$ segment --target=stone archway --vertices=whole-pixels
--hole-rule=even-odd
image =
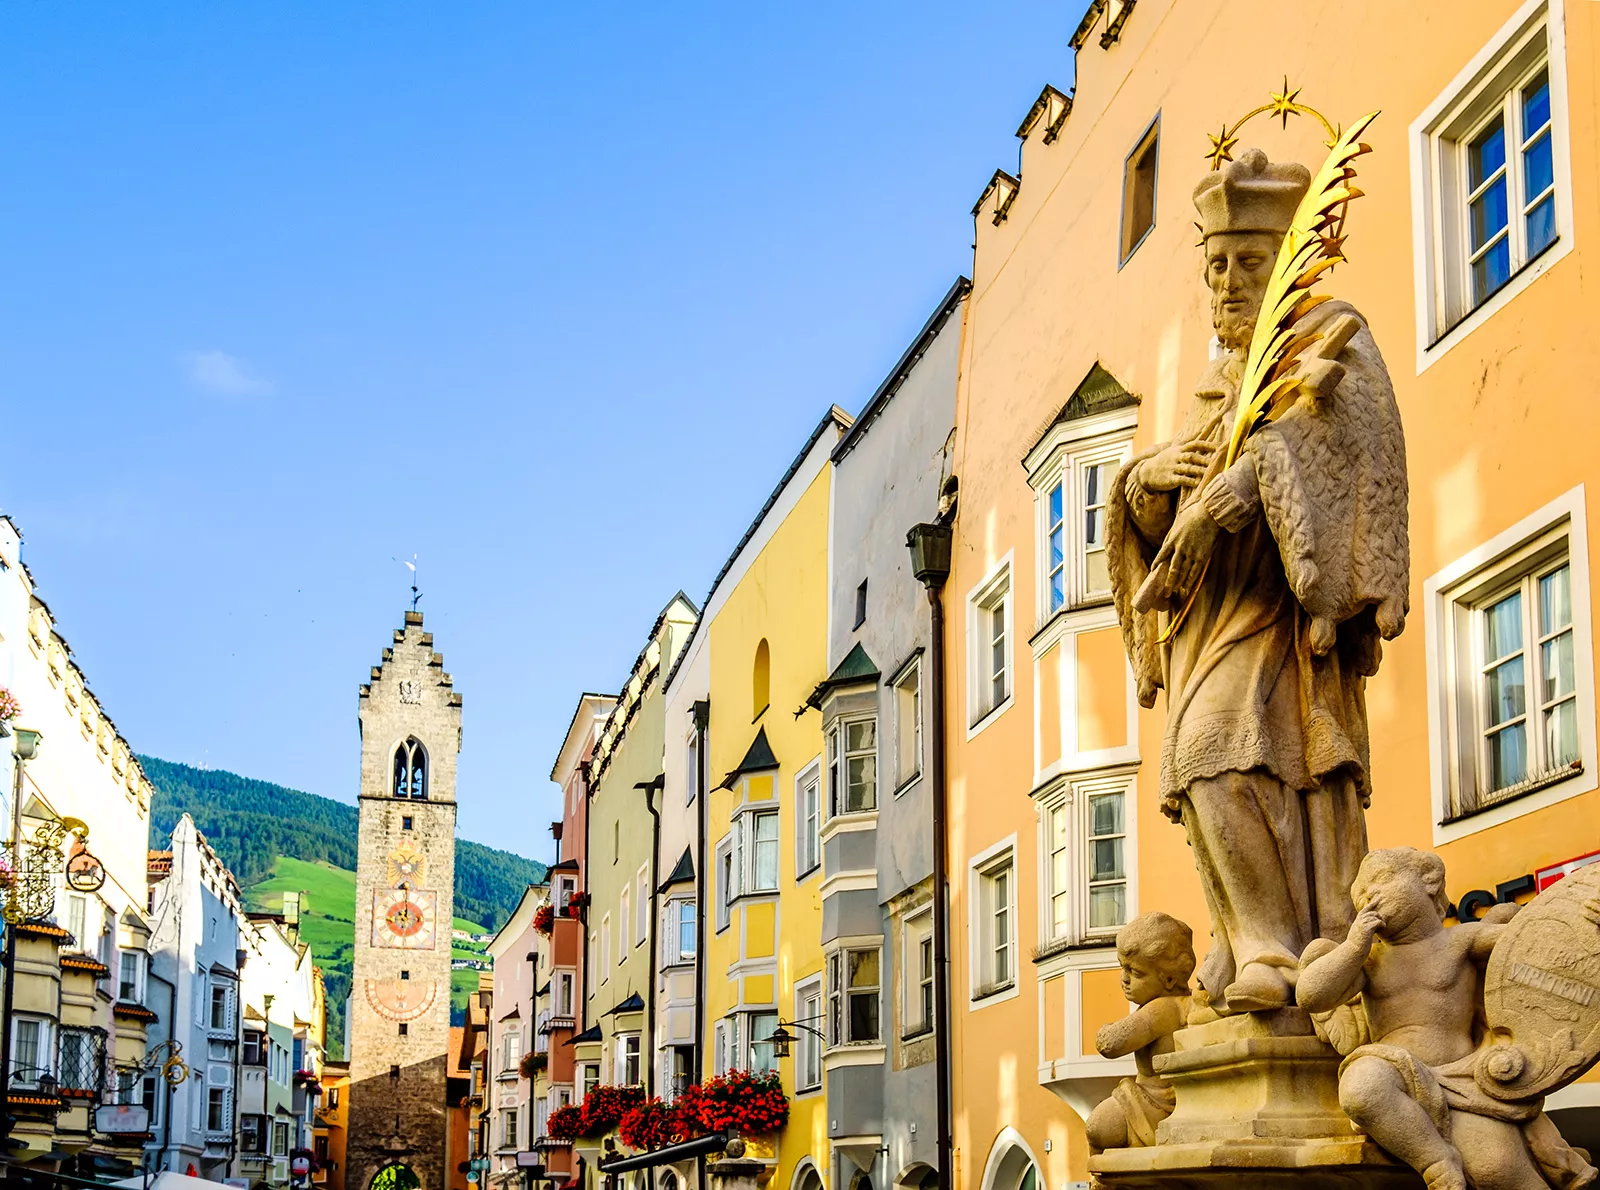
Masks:
[[[421,1181],[410,1167],[402,1163],[392,1163],[380,1169],[374,1176],[368,1190],[421,1190]]]

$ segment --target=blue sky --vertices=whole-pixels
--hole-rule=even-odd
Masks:
[[[0,505],[25,532],[25,556],[93,688],[136,750],[353,800],[359,772],[355,693],[408,605],[408,574],[393,558],[419,555],[426,617],[466,703],[458,792],[461,834],[547,858],[555,798],[547,776],[579,691],[619,686],[659,608],[681,587],[696,601],[826,405],[860,408],[971,255],[971,206],[994,167],[1016,168],[1014,129],[1045,82],[1068,88],[1079,2],[1023,9],[924,2],[763,6],[754,4],[12,5],[0,18],[0,408]]]

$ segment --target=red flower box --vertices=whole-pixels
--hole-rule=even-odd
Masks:
[[[547,937],[552,933],[554,918],[554,908],[549,902],[545,902],[536,908],[532,923],[534,929],[540,934]]]
[[[691,1139],[699,1130],[698,1121],[682,1111],[682,1101],[669,1104],[658,1098],[652,1098],[644,1101],[624,1114],[618,1124],[618,1133],[622,1143],[638,1151],[649,1151]]]
[[[645,1098],[643,1088],[638,1086],[619,1086],[608,1084],[598,1084],[590,1090],[582,1105],[583,1119],[583,1136],[592,1138],[600,1136],[616,1128],[622,1118],[627,1112],[643,1103]]]
[[[546,1134],[555,1140],[572,1141],[583,1135],[584,1121],[582,1108],[578,1105],[567,1105],[556,1109],[549,1114],[546,1124]]]
[[[697,1121],[704,1132],[719,1132],[731,1129],[742,1135],[763,1135],[780,1130],[788,1120],[789,1102],[776,1072],[755,1072],[735,1070],[687,1089],[680,1100],[681,1110]]]

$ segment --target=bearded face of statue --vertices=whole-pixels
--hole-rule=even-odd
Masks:
[[[1229,350],[1242,351],[1248,349],[1282,236],[1268,232],[1225,232],[1211,235],[1206,240],[1206,278],[1212,293],[1213,326],[1219,341]]]

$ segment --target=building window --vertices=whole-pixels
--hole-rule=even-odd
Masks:
[[[144,996],[145,967],[146,957],[142,951],[124,950],[120,954],[119,969],[118,1000],[126,1003],[142,1004]]]
[[[1128,862],[1132,853],[1127,810],[1132,801],[1133,775],[1123,774],[1061,782],[1040,795],[1044,905],[1043,945],[1045,949],[1100,940],[1109,943],[1129,917],[1130,901]]]
[[[744,1032],[748,1039],[747,1051],[742,1060],[744,1068],[752,1072],[765,1073],[777,1070],[777,1061],[770,1038],[777,1028],[779,1013],[775,1012],[755,1012],[747,1014],[747,1024]]]
[[[1125,159],[1124,168],[1119,265],[1127,261],[1154,227],[1156,214],[1156,193],[1159,134],[1159,115],[1147,128],[1134,148]]]
[[[586,1099],[595,1086],[599,1085],[600,1077],[600,1066],[596,1063],[585,1063],[582,1068],[581,1088],[582,1098]]]
[[[871,1044],[880,1041],[880,950],[876,946],[865,948],[845,948],[830,954],[827,961],[828,987],[828,1037],[831,1045]]]
[[[227,1088],[214,1087],[208,1088],[206,1126],[208,1132],[230,1132],[234,1129],[230,1109],[229,1092]]]
[[[750,851],[750,869],[748,887],[752,892],[776,891],[778,885],[779,814],[777,810],[755,812],[749,815],[751,844]]]
[[[796,778],[796,878],[800,878],[818,868],[821,862],[820,828],[821,824],[821,780],[819,767],[814,764]]]
[[[874,716],[837,720],[828,734],[829,816],[876,810],[877,768],[877,722]]]
[[[87,1030],[63,1027],[60,1032],[58,1079],[61,1087],[73,1090],[98,1090],[103,1083],[96,1058],[95,1036]]]
[[[760,718],[770,703],[770,646],[764,637],[758,643],[753,664],[752,679],[753,721]]]
[[[932,911],[928,909],[906,919],[903,928],[903,946],[900,967],[903,990],[903,1032],[906,1037],[916,1036],[932,1030],[934,1021],[934,977]]]
[[[1106,552],[1106,502],[1110,484],[1120,466],[1131,456],[1132,429],[1112,434],[1102,434],[1075,444],[1056,443],[1043,454],[1029,480],[1035,491],[1040,585],[1037,602],[1040,624],[1064,609],[1104,603],[1110,599],[1109,569]]]
[[[730,1017],[713,1023],[713,1072],[717,1075],[725,1074],[735,1067],[735,1055],[737,1044],[737,1017]]]
[[[87,949],[86,928],[86,901],[83,896],[67,894],[67,917],[66,928],[73,938],[73,945],[82,951]]]
[[[568,972],[556,973],[554,989],[555,1015],[562,1017],[572,1017],[574,1013],[573,995],[574,981],[573,973]]]
[[[425,747],[413,736],[396,747],[393,770],[393,796],[397,798],[425,799],[427,795],[427,756]]]
[[[240,1147],[242,1152],[260,1154],[263,1150],[263,1119],[260,1115],[248,1114],[240,1118]]]
[[[232,1000],[231,989],[225,984],[213,983],[210,988],[208,1027],[215,1031],[230,1031],[233,1026]]]
[[[978,999],[1014,987],[1016,976],[1015,878],[1013,854],[1008,850],[1001,855],[986,861],[975,871],[976,896],[973,900],[973,910],[976,916],[972,935],[975,951],[973,998]]]
[[[895,774],[897,792],[903,790],[920,775],[922,762],[922,734],[921,715],[920,658],[912,660],[893,681],[894,730],[896,763]]]
[[[625,886],[620,892],[617,938],[617,961],[619,965],[627,960],[629,949],[629,937],[631,921],[630,904],[630,889]]]
[[[648,938],[650,905],[648,864],[639,868],[635,881],[635,944],[644,944]]]
[[[288,1123],[284,1122],[275,1122],[273,1128],[273,1136],[272,1155],[276,1157],[283,1157],[288,1156],[290,1131]]]
[[[685,763],[685,777],[686,803],[692,804],[699,795],[701,742],[700,734],[697,730],[691,732],[687,740]]]
[[[600,928],[599,940],[600,962],[600,979],[603,984],[609,979],[611,970],[611,919],[609,913],[603,917]]]
[[[855,595],[855,612],[853,629],[858,629],[865,623],[867,612],[868,579],[863,579],[856,590]]]
[[[518,1113],[516,1108],[506,1108],[501,1111],[500,1145],[501,1149],[515,1149],[518,1144]]]
[[[413,816],[402,816],[402,831],[409,831],[413,830]]]
[[[1418,276],[1426,285],[1424,346],[1433,344],[1503,291],[1571,229],[1565,114],[1565,82],[1551,45],[1549,10],[1544,7],[1501,30],[1492,44],[1414,126],[1425,199],[1419,206],[1423,266]]]
[[[694,901],[674,900],[667,902],[663,960],[665,966],[677,966],[691,964],[694,960],[697,948],[696,909]]]
[[[1012,607],[1009,564],[1006,564],[969,598],[969,723],[974,727],[1008,704],[1012,693]]]
[[[1442,591],[1446,661],[1444,712],[1449,785],[1444,821],[1466,817],[1583,775],[1585,756],[1592,753],[1594,712],[1587,638],[1587,575],[1572,552],[1573,528],[1568,520],[1499,555]]]
[[[731,833],[718,844],[716,852],[717,887],[716,926],[718,933],[728,928],[731,918],[731,904],[738,894],[737,879],[738,869],[733,856],[733,837]]]
[[[809,1029],[795,1029],[796,1063],[796,1089],[800,1091],[819,1088],[822,1081],[822,1044],[812,1030],[821,1031],[824,1024],[823,1013],[823,993],[821,979],[814,978],[796,987],[796,1022],[807,1025]]]

